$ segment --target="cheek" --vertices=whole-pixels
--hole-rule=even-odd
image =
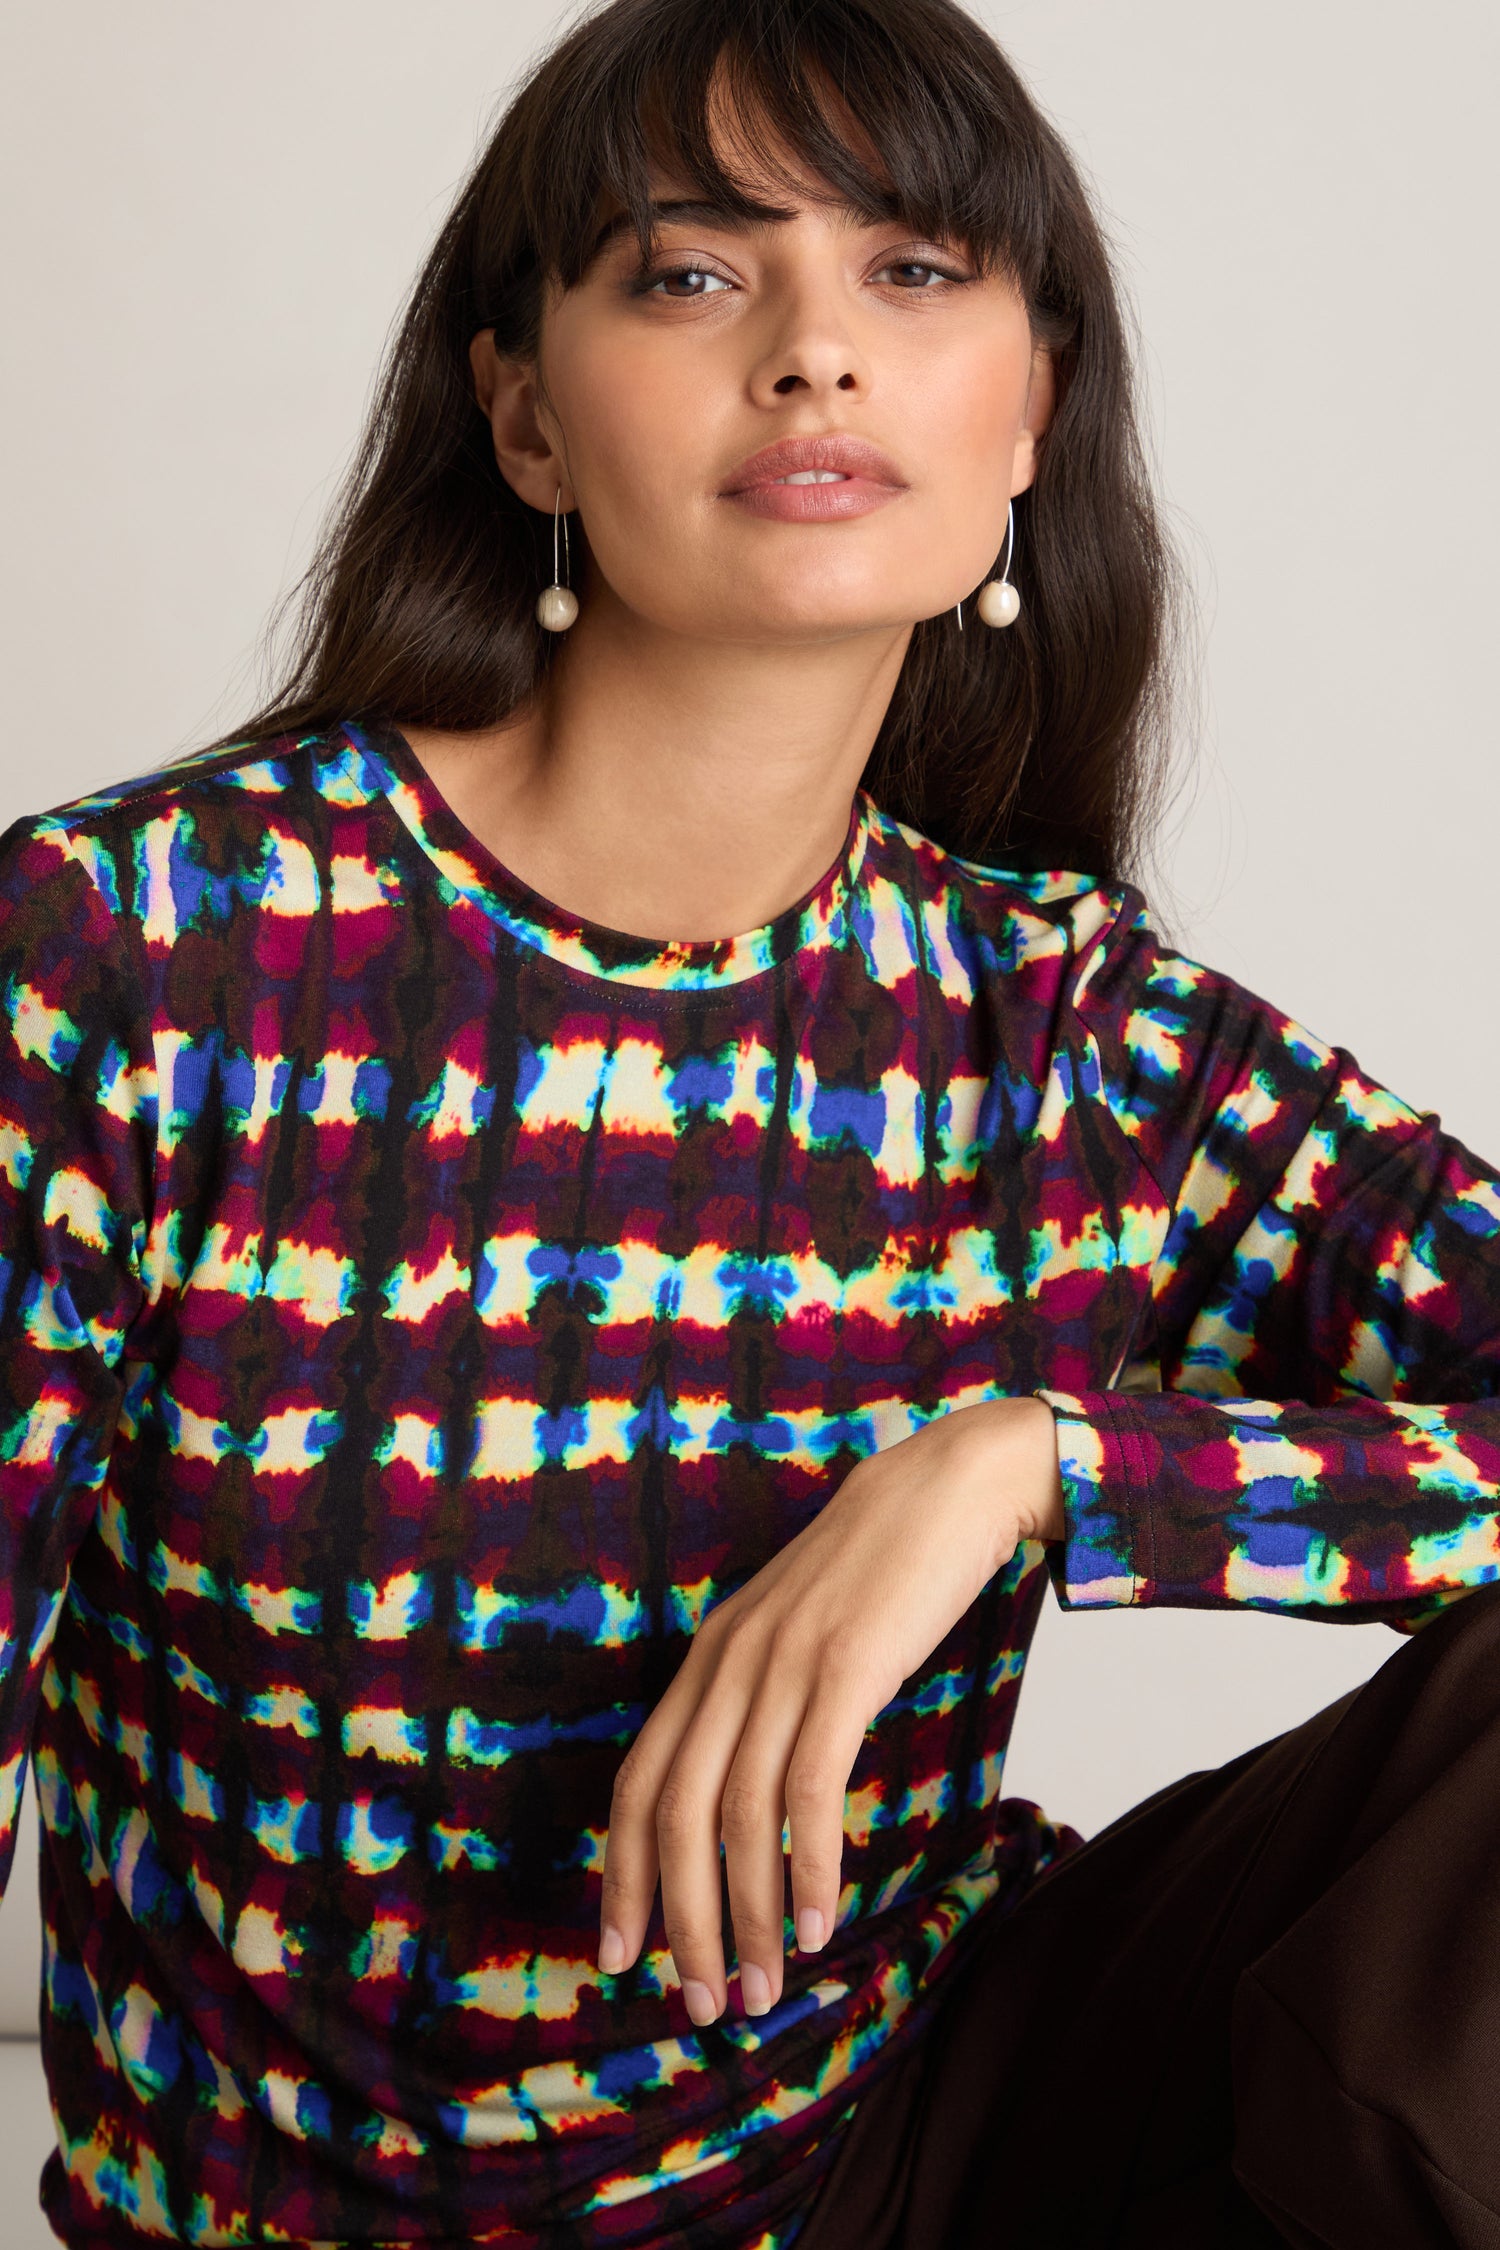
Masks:
[[[930,368],[920,396],[923,456],[929,468],[924,518],[934,564],[940,556],[964,587],[977,582],[992,565],[1004,539],[1018,435],[1023,417],[1025,371],[1013,353],[999,353],[991,346],[949,356]]]
[[[976,345],[973,349],[946,354],[923,370],[911,387],[922,416],[927,458],[939,466],[946,483],[972,495],[1008,485],[1012,459],[1023,415],[1026,369],[1014,352]]]
[[[587,523],[603,560],[603,546],[621,537],[650,542],[659,528],[681,531],[685,507],[694,495],[711,493],[724,453],[713,444],[715,387],[686,352],[658,352],[637,344],[576,368],[557,404]]]

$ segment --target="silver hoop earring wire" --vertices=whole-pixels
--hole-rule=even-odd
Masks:
[[[566,521],[560,510],[561,488],[559,484],[554,511],[554,582],[539,595],[536,605],[536,617],[547,631],[560,632],[572,625],[578,614],[578,601],[569,584],[561,579],[559,571],[559,533],[561,533],[562,554],[569,581],[571,576]]]
[[[1019,615],[1021,603],[1018,593],[1008,580],[1014,545],[1014,514],[1012,502],[1008,504],[1007,534],[1003,552],[1004,558],[999,578],[987,580],[979,589],[976,604],[981,619],[992,627],[1002,628],[1011,625]],[[959,626],[963,630],[962,603],[957,606]]]

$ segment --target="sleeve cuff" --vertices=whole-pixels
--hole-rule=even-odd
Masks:
[[[1142,1602],[1152,1581],[1150,1491],[1141,1442],[1128,1402],[1117,1393],[1101,1391],[1074,1393],[1038,1386],[1034,1393],[1052,1408],[1056,1425],[1065,1517],[1065,1538],[1047,1548],[1048,1567],[1060,1606],[1066,1609],[1129,1606]]]

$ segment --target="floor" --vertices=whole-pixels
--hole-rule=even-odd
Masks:
[[[5,2208],[0,2230],[5,2250],[58,2250],[57,2240],[37,2202],[37,2185],[43,2163],[55,2142],[38,2047],[33,2040],[0,2039],[0,2177],[5,2183]]]

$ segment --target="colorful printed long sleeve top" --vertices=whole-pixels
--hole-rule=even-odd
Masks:
[[[1500,1568],[1500,1182],[1461,1145],[1276,1010],[1160,943],[1137,891],[956,859],[857,793],[843,851],[816,888],[759,931],[720,942],[648,943],[580,922],[525,887],[460,825],[398,733],[350,727],[198,758],[11,827],[1,843],[0,1736],[4,1871],[29,1748],[42,1809],[43,2043],[60,2142],[41,2184],[55,2229],[76,2244],[784,2244],[863,2088],[961,1959],[977,1917],[1004,1911],[1068,1839],[1000,1783],[1028,1640],[1050,1571],[1066,1603],[1257,1604],[1309,1616],[1419,1620]],[[767,1562],[863,1456],[972,1401],[1036,1390],[1054,1405],[1066,1468],[1067,1540],[1022,1548],[876,1721],[851,1778],[840,1926],[768,2016],[692,2029],[656,1922],[640,1967],[611,1980],[592,1966],[613,1773],[709,1604]]]

